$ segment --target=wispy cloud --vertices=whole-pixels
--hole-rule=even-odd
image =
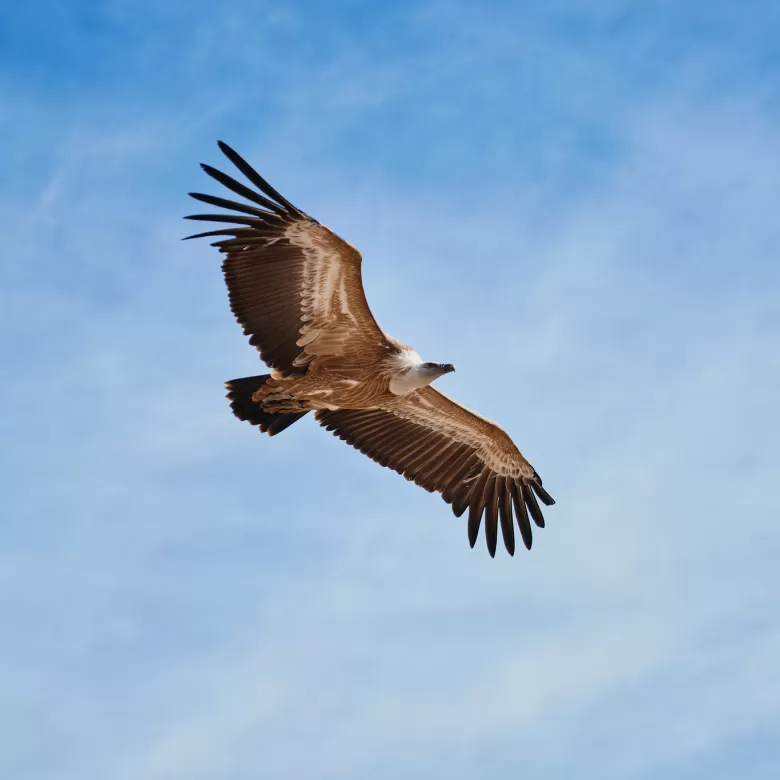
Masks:
[[[0,325],[9,380],[2,389],[6,531],[0,562],[4,697],[0,762],[7,775],[52,778],[430,777],[721,777],[770,778],[780,762],[773,734],[780,728],[776,559],[780,553],[776,392],[780,379],[780,319],[776,216],[780,185],[771,163],[780,153],[770,68],[759,62],[765,24],[716,3],[707,16],[671,8],[582,3],[523,10],[497,3],[486,9],[438,3],[324,15],[302,3],[260,14],[241,2],[229,10],[106,3],[90,24],[72,8],[56,17],[83,47],[50,82],[20,68],[4,81],[9,95],[1,130],[16,152],[0,202],[12,228],[2,270]],[[444,504],[304,423],[271,441],[228,417],[221,382],[257,370],[257,361],[230,320],[216,258],[208,247],[179,243],[185,191],[206,187],[195,162],[216,162],[213,135],[234,141],[284,193],[361,248],[368,296],[381,324],[425,353],[459,364],[445,391],[507,427],[559,499],[530,553],[490,560],[484,549],[468,550],[464,528]],[[77,60],[110,48],[109,74],[86,77]],[[76,111],[42,96],[66,93],[81,81]]]

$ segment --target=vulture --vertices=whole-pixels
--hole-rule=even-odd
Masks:
[[[271,373],[227,381],[227,395],[234,415],[273,437],[313,411],[317,423],[381,465],[390,468],[430,492],[439,492],[458,518],[468,511],[467,531],[471,548],[475,545],[483,519],[486,544],[491,557],[495,555],[499,526],[507,552],[515,554],[515,521],[525,547],[532,548],[532,526],[545,527],[539,502],[549,506],[555,502],[542,485],[542,480],[501,427],[458,404],[432,386],[432,381],[456,369],[452,364],[423,360],[414,349],[384,333],[372,315],[362,285],[360,252],[281,195],[230,147],[219,141],[219,148],[252,187],[204,163],[203,171],[244,201],[191,192],[191,197],[230,213],[194,214],[186,219],[218,223],[221,227],[186,238],[216,237],[214,244],[224,256],[222,266],[232,312]]]

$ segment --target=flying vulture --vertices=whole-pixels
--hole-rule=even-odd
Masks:
[[[249,203],[198,193],[189,193],[197,200],[233,212],[191,215],[187,219],[225,223],[223,228],[187,237],[219,237],[213,244],[224,254],[223,270],[232,311],[271,373],[226,382],[233,414],[273,437],[312,411],[318,423],[378,463],[392,469],[430,492],[439,492],[458,518],[468,510],[468,536],[471,547],[475,544],[483,516],[488,553],[495,556],[499,523],[507,552],[512,556],[515,548],[514,515],[525,547],[532,548],[531,519],[539,528],[545,525],[537,498],[547,506],[554,503],[538,475],[502,428],[461,406],[431,386],[435,379],[455,370],[452,364],[423,361],[414,349],[383,333],[372,315],[362,287],[360,252],[288,201],[232,149],[220,141],[219,148],[255,188],[246,185],[208,165],[202,165],[204,172]]]

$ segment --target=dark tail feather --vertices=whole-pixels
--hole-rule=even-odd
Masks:
[[[252,395],[270,378],[270,374],[236,379],[225,382],[228,390],[227,397],[231,402],[231,407],[236,417],[251,424],[259,427],[261,431],[266,432],[272,436],[281,432],[300,419],[309,412],[273,414],[263,411],[259,405],[252,400]]]

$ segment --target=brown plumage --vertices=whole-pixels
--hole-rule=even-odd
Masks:
[[[219,147],[259,192],[204,164],[204,172],[253,205],[192,192],[197,200],[238,213],[193,215],[189,219],[226,223],[224,228],[187,237],[218,237],[214,243],[225,256],[223,269],[232,311],[272,374],[233,380],[227,383],[233,414],[274,436],[312,410],[321,425],[377,462],[405,476],[430,492],[439,492],[458,517],[468,510],[468,538],[473,548],[484,517],[486,543],[492,557],[496,552],[499,524],[506,551],[515,554],[513,511],[524,545],[530,549],[533,540],[529,516],[539,528],[545,523],[536,497],[548,506],[554,503],[535,471],[500,427],[457,404],[430,386],[431,381],[455,367],[422,361],[414,350],[384,333],[373,318],[363,291],[360,252],[282,197],[231,148],[220,142]]]

